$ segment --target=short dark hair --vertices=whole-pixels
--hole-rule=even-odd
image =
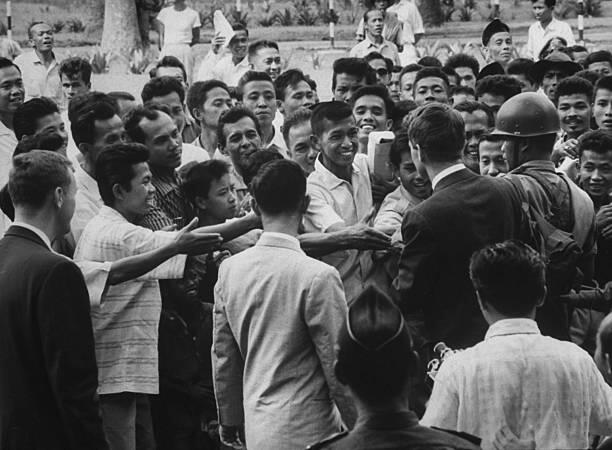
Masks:
[[[270,75],[265,72],[249,70],[242,76],[238,82],[237,88],[238,90],[239,99],[242,100],[244,87],[247,83],[255,81],[265,81],[271,83],[272,87],[275,88],[274,82],[271,78]]]
[[[401,81],[402,77],[407,73],[418,72],[424,67],[418,64],[412,63],[402,68],[399,78],[401,83]]]
[[[549,8],[553,8],[556,4],[556,0],[545,0],[545,5]],[[539,0],[531,0],[532,3],[534,3],[538,1]]]
[[[108,97],[117,100],[136,101],[136,99],[131,93],[124,91],[112,91],[107,93]]]
[[[373,7],[369,7],[364,13],[362,17],[363,18],[364,26],[367,22],[369,13],[374,12],[381,12],[378,8]],[[386,13],[382,12],[384,18],[385,14]]]
[[[449,86],[450,84],[450,77],[455,77],[457,82],[459,82],[459,76],[455,69],[452,69],[454,68],[448,66],[444,66],[443,68],[442,66],[442,72],[446,74],[449,79]]]
[[[33,98],[25,102],[16,109],[13,118],[13,128],[17,140],[21,140],[23,136],[30,136],[36,134],[37,121],[42,118],[55,113],[59,113],[59,109],[55,102],[49,98],[45,97],[39,97],[37,98]]]
[[[476,94],[478,98],[487,93],[489,94],[503,97],[505,101],[516,95],[520,94],[522,91],[522,87],[519,81],[508,75],[491,75],[483,78],[476,83]]]
[[[48,23],[44,21],[39,20],[35,20],[31,22],[30,22],[27,29],[28,37],[30,39],[34,38],[33,37],[32,30],[35,26],[42,24],[48,25]]]
[[[89,84],[91,80],[92,67],[90,63],[86,59],[78,57],[70,57],[62,61],[59,68],[59,72],[60,76],[65,75],[69,78],[73,78],[79,75],[84,83]]]
[[[411,151],[409,141],[407,128],[403,127],[395,132],[395,138],[391,146],[389,156],[389,160],[394,167],[399,168],[401,163],[401,157],[403,153]]]
[[[593,85],[595,85],[601,77],[600,76],[597,72],[586,70],[582,70],[580,71],[575,73],[573,76],[582,78],[588,81]]]
[[[393,68],[393,61],[388,58],[384,57],[381,53],[377,52],[371,52],[369,53],[363,57],[364,60],[369,63],[370,61],[377,60],[383,60],[385,63],[388,71],[390,74]]]
[[[416,375],[418,363],[414,353],[413,340],[408,327],[402,318],[401,313],[389,298],[375,286],[370,285],[350,304],[347,317],[338,334],[338,348],[335,372],[339,381],[349,386],[360,398],[380,404],[402,395],[409,378]]]
[[[457,111],[472,114],[476,111],[482,111],[486,114],[487,118],[487,126],[490,128],[494,127],[495,121],[494,114],[490,107],[485,104],[481,102],[475,101],[463,101],[452,107]]]
[[[382,99],[385,105],[386,114],[388,119],[392,119],[394,112],[394,103],[389,94],[388,90],[385,86],[377,85],[369,85],[360,87],[353,95],[350,100],[351,106],[354,106],[355,102],[360,98],[367,95],[376,96]]]
[[[185,97],[185,91],[182,83],[173,77],[165,76],[151,79],[144,86],[141,93],[141,97],[144,104],[156,97],[161,97],[176,92],[178,95],[181,103],[184,103]]]
[[[588,70],[588,66],[593,63],[602,62],[608,62],[612,67],[612,53],[606,50],[601,50],[590,53],[583,62],[584,67]]]
[[[259,172],[262,167],[269,162],[284,159],[282,155],[277,150],[269,148],[264,148],[249,155],[245,163],[239,167],[237,169],[241,176],[246,186],[250,188],[251,183],[254,178]]]
[[[612,151],[612,135],[602,130],[592,130],[594,131],[589,131],[581,135],[578,140],[578,144],[579,158],[581,158],[584,151],[592,151],[598,154],[605,154],[608,152]]]
[[[442,68],[442,64],[440,60],[438,58],[431,56],[424,56],[416,63],[424,67],[435,67]]]
[[[394,107],[394,112],[392,117],[393,121],[393,131],[403,126],[402,122],[407,115],[417,108],[416,104],[413,100],[407,99],[409,100],[402,100],[395,102]]]
[[[202,108],[202,105],[206,102],[208,93],[215,88],[219,88],[223,89],[229,93],[229,88],[223,81],[217,80],[209,80],[205,81],[198,81],[192,84],[189,89],[187,95],[187,106],[189,111],[192,115],[195,108]]]
[[[313,135],[320,137],[322,136],[326,129],[325,124],[326,121],[336,123],[346,119],[347,118],[352,116],[352,110],[351,106],[344,102],[332,101],[327,102],[322,102],[316,105],[312,112],[311,125]]]
[[[301,206],[306,194],[306,177],[302,169],[296,162],[283,159],[264,164],[250,183],[251,192],[255,199],[260,210],[265,214],[275,215],[285,213],[295,212]]]
[[[248,38],[249,34],[247,27],[241,23],[235,23],[233,24],[232,25],[232,30],[235,31],[245,31],[247,35]]]
[[[225,175],[230,173],[230,165],[225,161],[216,159],[212,159],[204,162],[200,162],[193,165],[183,174],[182,179],[181,188],[187,200],[194,204],[197,197],[207,198],[209,193],[212,182],[220,179]]]
[[[172,67],[181,69],[184,81],[187,82],[187,75],[186,70],[184,65],[176,56],[166,55],[159,60],[153,68],[149,72],[150,79],[157,78],[158,69],[162,67]]]
[[[258,120],[252,111],[242,106],[235,106],[225,112],[220,116],[217,131],[218,144],[220,149],[224,149],[226,145],[226,138],[224,132],[224,128],[226,124],[233,124],[245,117],[250,118],[254,123],[257,131],[261,138],[261,128]]]
[[[66,188],[71,182],[70,172],[72,165],[68,159],[59,153],[42,150],[34,150],[18,155],[12,160],[12,168],[9,175],[8,190],[13,203],[16,207],[22,205],[36,208],[42,206],[51,192],[58,187]]]
[[[140,105],[127,113],[124,120],[124,124],[127,136],[129,137],[132,142],[144,144],[146,140],[146,137],[140,125],[141,121],[145,119],[152,121],[159,119],[161,108],[156,107],[162,105],[155,105],[149,104],[147,105]],[[167,113],[167,109],[163,112]]]
[[[248,47],[248,54],[250,58],[254,57],[260,49],[265,48],[271,48],[275,49],[279,52],[279,47],[277,42],[269,40],[261,39],[251,43]]]
[[[467,67],[471,69],[476,79],[480,69],[478,61],[473,57],[464,53],[460,53],[450,56],[445,66],[454,69],[461,67]]]
[[[595,85],[593,92],[594,99],[597,95],[597,91],[601,89],[612,91],[612,75],[608,75],[600,78]]]
[[[346,57],[337,59],[334,61],[333,66],[332,91],[336,86],[336,78],[338,74],[347,74],[361,79],[365,79],[365,84],[375,84],[376,80],[375,73],[363,58]]]
[[[557,86],[555,94],[555,103],[558,103],[560,97],[577,94],[584,94],[587,98],[589,105],[592,101],[593,93],[593,85],[587,80],[583,78],[575,76],[571,76],[561,80]]]
[[[274,82],[276,98],[281,101],[284,101],[286,93],[288,87],[295,88],[301,81],[308,83],[307,77],[301,70],[297,69],[289,69],[278,76]]]
[[[95,134],[95,122],[99,120],[108,120],[118,113],[117,101],[106,94],[94,91],[76,96],[72,98],[69,104],[68,116],[71,123],[71,133],[74,141],[78,148],[81,143],[91,144],[94,142]]]
[[[408,129],[408,134],[411,141],[419,145],[421,150],[431,162],[453,162],[460,158],[465,142],[465,132],[464,123],[459,113],[448,105],[437,103],[430,103],[420,107],[412,113]]]
[[[513,60],[507,65],[506,72],[509,75],[524,75],[529,82],[533,84],[535,81],[531,75],[532,67],[536,64],[533,60],[525,58],[518,58]]]
[[[458,86],[453,89],[452,90],[451,95],[455,95],[462,94],[476,96],[475,91],[474,89],[468,86]]]
[[[283,136],[286,144],[289,145],[289,135],[290,129],[301,124],[306,122],[310,124],[312,116],[312,112],[309,108],[301,107],[296,110],[296,111],[289,115],[285,117],[282,129]]]
[[[473,285],[483,304],[490,304],[501,314],[511,317],[521,317],[529,313],[534,309],[545,294],[545,274],[546,266],[541,256],[534,250],[526,244],[515,240],[511,240],[486,246],[472,255],[470,263],[470,275]]]
[[[417,72],[415,77],[414,86],[416,86],[418,82],[422,79],[430,77],[434,77],[443,80],[446,86],[447,92],[450,85],[448,77],[439,67],[425,66]]]
[[[113,186],[118,184],[127,191],[131,191],[131,182],[135,174],[133,166],[140,163],[147,162],[149,158],[149,151],[144,145],[137,143],[119,143],[107,147],[101,152],[96,161],[95,166],[96,179],[101,197],[105,205],[109,206],[113,206],[115,202],[115,197],[113,191]]]
[[[24,136],[22,139],[20,139],[13,153],[13,157],[34,150],[46,150],[56,152],[66,145],[64,138],[54,130],[47,130],[33,135]]]
[[[11,60],[7,58],[1,57],[0,58],[0,69],[3,69],[8,67],[12,67],[16,68],[19,72],[20,74],[22,73],[20,68]]]

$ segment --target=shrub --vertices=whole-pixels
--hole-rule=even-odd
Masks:
[[[80,19],[76,18],[71,18],[66,21],[66,27],[67,31],[75,33],[79,33],[84,32],[86,28],[84,24]]]

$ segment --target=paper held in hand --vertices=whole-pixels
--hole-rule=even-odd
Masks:
[[[221,10],[215,10],[213,16],[213,23],[215,35],[216,36],[224,37],[225,39],[224,43],[222,47],[224,50],[228,46],[235,33],[231,25],[227,19],[226,19]]]
[[[371,172],[383,180],[388,181],[393,180],[393,173],[389,158],[391,147],[395,137],[393,131],[372,131],[368,137],[367,153],[368,159],[368,164]]]

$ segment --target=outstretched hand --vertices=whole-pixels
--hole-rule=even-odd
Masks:
[[[179,231],[175,239],[175,243],[178,254],[198,255],[207,253],[218,248],[222,242],[222,236],[218,233],[207,233],[194,231],[198,223],[198,219],[194,218],[190,223]]]

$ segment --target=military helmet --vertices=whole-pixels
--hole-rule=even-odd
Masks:
[[[500,136],[529,137],[557,133],[560,129],[560,121],[559,116],[553,103],[545,95],[530,92],[526,92],[514,96],[506,101],[500,108],[497,115],[495,123],[495,130],[490,134],[493,136]]]

